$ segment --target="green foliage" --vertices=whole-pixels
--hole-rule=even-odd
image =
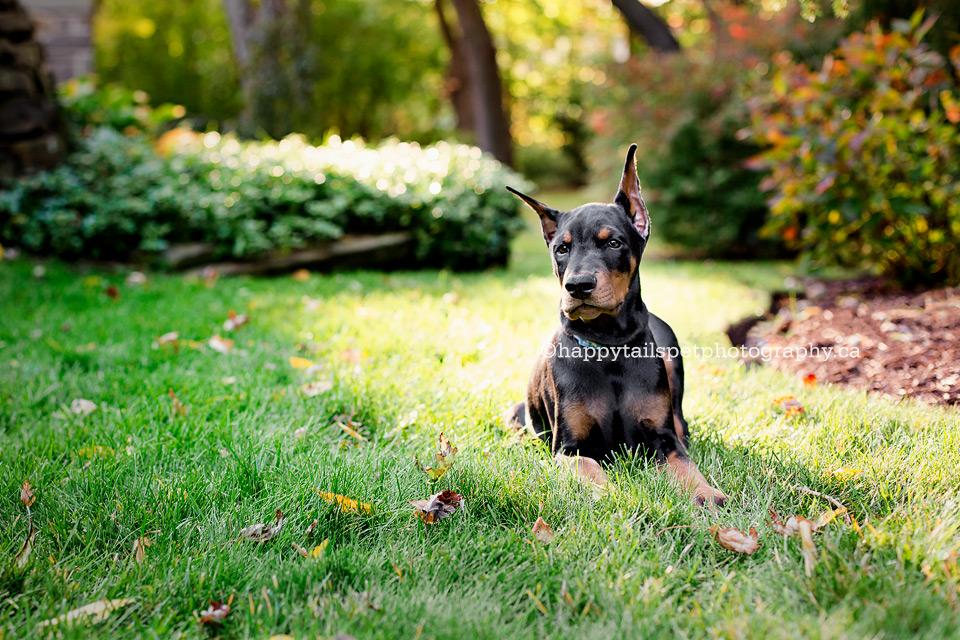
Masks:
[[[430,147],[388,140],[373,150],[357,139],[343,142],[335,136],[324,146],[312,146],[296,135],[277,142],[245,142],[213,132],[200,135],[181,129],[170,130],[151,145],[150,138],[138,132],[163,119],[172,109],[150,110],[143,99],[113,88],[66,103],[69,116],[85,134],[62,167],[10,184],[10,191],[0,192],[0,243],[20,246],[32,252],[69,258],[125,260],[135,251],[155,252],[181,242],[211,242],[220,256],[249,257],[270,250],[290,250],[337,238],[346,233],[412,232],[416,239],[416,256],[420,264],[472,270],[506,262],[510,240],[520,226],[515,199],[503,189],[506,184],[523,185],[523,180],[474,147],[442,142]]]
[[[764,230],[798,248],[812,264],[872,269],[906,284],[960,283],[960,182],[960,136],[957,129],[960,113],[955,85],[943,67],[943,59],[920,41],[932,22],[922,24],[919,12],[910,22],[896,21],[892,32],[883,32],[878,25],[850,36],[817,71],[783,56],[767,88],[759,87],[753,105],[753,130],[756,141],[772,146],[759,159],[773,171],[765,185],[772,189],[771,216]]]
[[[149,96],[143,91],[130,89],[117,84],[98,85],[94,77],[74,78],[58,86],[58,97],[69,131],[82,133],[85,128],[103,126],[122,132],[156,133],[171,122],[184,116],[186,112],[184,106],[167,103],[155,106],[149,106]]]

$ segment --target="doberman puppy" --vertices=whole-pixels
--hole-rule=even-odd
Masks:
[[[506,412],[505,421],[512,429],[531,431],[549,443],[558,462],[572,466],[581,478],[605,485],[608,478],[597,461],[610,459],[614,453],[629,450],[653,458],[699,503],[725,504],[726,495],[709,485],[685,451],[689,429],[682,413],[683,370],[677,338],[669,325],[649,311],[642,300],[638,266],[650,233],[650,217],[643,201],[635,163],[636,144],[628,151],[618,193],[613,204],[589,203],[568,211],[558,211],[513,189],[507,188],[537,212],[551,256],[554,272],[561,284],[561,325],[539,357],[530,377],[525,403],[518,403]]]

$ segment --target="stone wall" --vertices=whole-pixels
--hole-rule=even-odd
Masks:
[[[21,0],[22,5],[34,20],[36,27],[36,37],[46,50],[47,62],[56,82],[88,74],[93,71],[92,18],[94,7],[93,0]]]
[[[64,152],[64,145],[59,123],[53,79],[45,62],[43,47],[36,39],[34,22],[17,0],[0,0],[0,179],[33,172],[53,167],[58,163]]]

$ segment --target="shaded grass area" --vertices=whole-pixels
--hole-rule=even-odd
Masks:
[[[511,268],[482,274],[369,273],[208,283],[158,275],[141,287],[124,286],[122,273],[83,273],[52,263],[39,281],[25,262],[0,264],[0,532],[6,554],[0,591],[1,627],[7,637],[54,634],[37,623],[100,598],[133,598],[137,601],[96,626],[56,630],[65,637],[207,637],[194,615],[212,600],[235,599],[220,637],[329,637],[346,632],[359,638],[726,637],[953,637],[960,622],[956,553],[960,545],[960,422],[956,413],[829,388],[808,388],[776,371],[746,369],[732,360],[688,361],[686,409],[693,434],[692,454],[710,481],[731,496],[731,508],[718,514],[692,507],[657,470],[638,459],[623,459],[610,470],[616,490],[599,498],[555,467],[539,443],[514,444],[498,425],[501,411],[520,396],[538,348],[556,324],[556,287],[537,231],[520,237]],[[650,262],[640,267],[645,301],[675,328],[683,344],[714,345],[727,323],[767,306],[764,291],[780,286],[790,267],[780,264]],[[777,537],[764,522],[768,508],[813,517],[831,506],[800,487],[828,493],[849,506],[862,531],[838,521],[816,535],[820,555],[812,576],[805,576],[799,540]],[[413,516],[409,502],[448,487],[466,496],[467,508],[429,529]],[[718,523],[760,529],[761,549],[751,557],[735,555],[713,542],[706,528]],[[34,517],[40,532],[28,569],[15,571],[11,561],[26,535],[25,511],[16,497],[24,479],[36,486]],[[427,458],[441,429],[460,450],[456,465],[434,486],[413,462]],[[248,524],[271,521],[277,508],[290,516],[279,537],[265,544],[229,542]],[[316,490],[338,493],[373,505],[371,514],[342,513],[322,500]],[[558,532],[553,545],[533,543],[529,528],[540,515]],[[802,415],[786,416],[773,402],[792,393],[807,407]],[[230,310],[250,314],[251,323],[228,336],[222,326]],[[237,342],[227,355],[200,345],[217,332]],[[310,380],[330,380],[333,389],[310,399],[297,393]],[[335,425],[335,415],[352,414],[364,443]],[[131,556],[132,542],[145,534],[153,543],[140,565]],[[99,409],[82,418],[68,409],[76,397],[94,401]],[[152,348],[154,337],[179,331],[182,348]],[[301,557],[291,543],[311,548],[325,539],[329,545],[317,559]],[[319,364],[311,373],[290,366],[291,355]],[[190,411],[175,416],[169,389]],[[104,295],[108,285],[118,286],[119,300]],[[319,521],[312,540],[304,532],[313,519]]]

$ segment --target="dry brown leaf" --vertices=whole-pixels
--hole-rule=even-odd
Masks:
[[[28,508],[34,503],[35,499],[34,492],[28,480],[24,482],[21,488],[20,499],[24,506]]]
[[[441,519],[446,518],[463,506],[463,496],[453,491],[446,490],[432,496],[425,500],[408,501],[415,507],[415,514],[427,524],[432,524]]]
[[[303,547],[294,542],[295,543],[291,543],[293,548],[303,557],[306,558],[309,556],[309,552]]]
[[[310,272],[306,269],[298,269],[292,273],[291,277],[294,281],[301,282],[307,281],[310,277]]]
[[[270,540],[279,534],[283,527],[285,518],[281,510],[278,509],[275,517],[275,522],[271,525],[260,523],[248,526],[241,530],[239,535],[239,539],[263,543]]]
[[[217,627],[222,625],[224,620],[231,610],[231,604],[235,596],[231,595],[227,602],[215,601],[210,601],[210,607],[200,612],[200,617],[199,624]]]
[[[183,417],[189,412],[189,408],[180,401],[176,396],[173,390],[169,388],[168,394],[172,401],[172,412],[174,416]]]
[[[445,435],[441,431],[438,441],[438,452],[434,454],[436,467],[421,467],[425,474],[433,481],[439,480],[453,465],[458,448],[451,446]]]
[[[300,387],[298,394],[302,397],[308,398],[317,396],[333,389],[333,382],[327,381],[317,381],[308,383]]]
[[[119,292],[118,288],[114,285],[109,285],[105,290],[105,294],[111,299],[116,301],[119,297]]]
[[[717,541],[726,549],[740,553],[751,555],[759,549],[758,536],[755,527],[750,527],[749,534],[731,527],[721,527],[719,524],[709,529]]]
[[[544,521],[542,517],[538,517],[532,528],[532,533],[535,539],[536,539],[543,543],[548,544],[554,539],[554,533],[551,527]]]
[[[234,331],[238,329],[249,322],[249,316],[246,314],[237,314],[231,310],[228,313],[228,319],[225,321],[223,326],[225,331]]]
[[[816,520],[813,527],[814,531],[818,530],[833,521],[838,516],[846,514],[848,510],[844,506],[836,509],[823,512]]]
[[[792,416],[800,414],[804,412],[804,408],[801,402],[794,396],[790,395],[791,396],[783,396],[774,400],[774,404],[779,406],[784,411],[787,416]]]
[[[132,556],[137,564],[141,564],[145,559],[145,547],[153,546],[153,542],[149,540],[146,536],[142,536],[134,541],[132,549]]]
[[[230,353],[235,343],[232,339],[223,338],[219,335],[215,335],[208,340],[208,345],[214,350],[222,354]]]
[[[73,413],[79,415],[84,416],[88,415],[97,409],[97,405],[88,399],[78,398],[72,401],[70,408]]]
[[[815,532],[834,520],[838,516],[845,514],[848,510],[842,507],[834,510],[829,510],[821,514],[815,522],[801,516],[791,515],[785,522],[781,518],[771,507],[769,510],[771,519],[767,521],[773,528],[774,532],[787,537],[791,537],[800,533],[800,527],[801,523],[808,523],[810,527],[811,532]]]
[[[307,538],[312,537],[313,533],[318,525],[318,520],[314,519],[306,529],[306,534]]]
[[[357,500],[340,495],[328,492],[318,492],[320,498],[329,504],[336,504],[341,512],[348,513],[358,513],[360,512],[368,514],[372,512],[372,505],[359,502]]]
[[[362,423],[353,422],[350,417],[347,417],[343,420],[338,420],[336,423],[346,434],[360,442],[366,442],[364,436],[357,431],[358,427],[362,426]]]
[[[72,610],[60,616],[43,621],[38,625],[41,627],[58,625],[62,623],[69,625],[76,621],[89,619],[89,622],[94,623],[102,622],[114,611],[134,603],[135,599],[111,599],[97,601]]]
[[[17,569],[23,569],[29,562],[32,552],[34,543],[38,532],[35,528],[31,519],[28,536],[21,548],[15,556],[15,565]]]
[[[812,537],[813,527],[813,523],[808,520],[804,519],[799,523],[799,533],[801,540],[801,549],[804,561],[805,573],[807,577],[811,576],[817,560],[817,551]]]

